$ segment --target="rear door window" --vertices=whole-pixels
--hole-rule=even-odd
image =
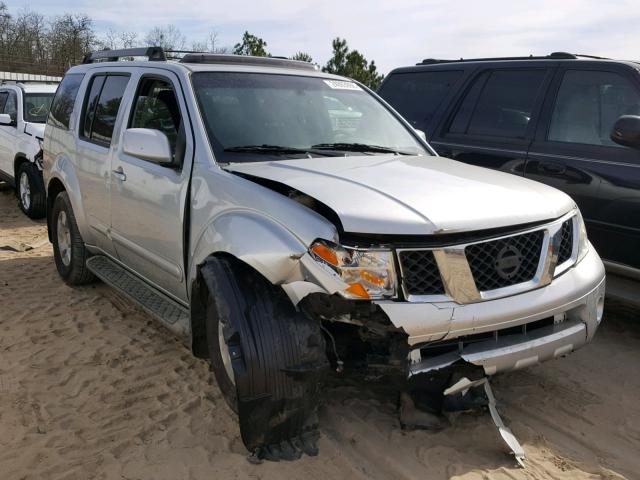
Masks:
[[[129,76],[121,75],[108,75],[101,80],[100,77],[95,77],[92,82],[91,88],[86,100],[85,111],[83,122],[83,135],[87,138],[96,143],[106,146],[110,146],[121,101],[129,80]],[[99,94],[96,102],[96,95],[99,88]]]
[[[473,136],[482,136],[512,138],[524,138],[531,120],[536,102],[547,73],[546,69],[530,69],[528,70],[497,70],[484,72],[478,76],[462,102],[451,123],[448,132]]]
[[[392,74],[384,83],[379,93],[393,107],[415,128],[426,128],[436,111],[452,88],[460,78],[463,72],[459,70],[445,71],[411,72]]]
[[[611,140],[610,135],[615,122],[621,115],[640,115],[640,95],[635,87],[624,77],[614,72],[569,70],[565,73],[556,98],[547,139],[553,141],[591,145],[610,146],[624,148]]]
[[[70,118],[75,102],[77,94],[84,76],[84,74],[67,74],[59,85],[52,103],[47,122],[48,125],[60,128],[69,129]]]
[[[7,91],[3,91],[1,92],[0,93],[0,113],[3,113],[4,111],[4,107],[8,98],[8,93]]]

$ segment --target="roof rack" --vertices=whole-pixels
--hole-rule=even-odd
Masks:
[[[534,56],[534,55],[514,57],[497,57],[475,58],[467,58],[469,59],[461,58],[456,60],[434,59],[432,58],[426,59],[415,65],[424,65],[446,63],[469,62],[491,61],[510,60],[542,60],[565,59],[577,59],[581,57],[596,59],[606,59],[608,58],[588,55],[575,54],[564,52],[554,52],[545,56]]]
[[[122,58],[129,57],[147,57],[149,61],[166,61],[167,58],[162,47],[145,47],[141,48],[134,48],[114,50],[105,50],[87,53],[84,58],[82,63],[85,64],[96,63],[96,61],[117,61]]]
[[[181,63],[211,64],[253,65],[256,66],[270,66],[300,69],[317,70],[317,66],[308,62],[288,59],[285,57],[262,57],[239,55],[201,53],[200,53],[188,53],[178,61]]]

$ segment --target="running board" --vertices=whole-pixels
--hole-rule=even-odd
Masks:
[[[89,258],[86,262],[87,268],[101,280],[133,301],[173,333],[183,338],[188,336],[190,331],[190,316],[188,310],[164,294],[149,285],[106,256],[96,255]]]

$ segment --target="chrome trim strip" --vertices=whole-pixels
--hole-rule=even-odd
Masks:
[[[629,167],[640,168],[639,164],[626,163],[608,160],[586,158],[582,157],[577,157],[565,155],[555,154],[536,152],[529,152],[529,157],[534,156],[540,156],[550,158],[554,158],[570,160],[587,162],[592,163],[599,163],[611,165],[624,166]]]
[[[431,145],[440,145],[444,146],[471,149],[481,150],[488,151],[494,151],[513,154],[526,156],[527,152],[523,150],[512,150],[499,148],[489,147],[485,147],[473,145],[460,144],[456,143],[442,142],[433,142],[432,140]]]

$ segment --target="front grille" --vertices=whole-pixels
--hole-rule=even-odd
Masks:
[[[399,257],[402,267],[403,279],[406,292],[410,295],[431,295],[444,294],[445,292],[442,280],[432,251],[424,250],[418,250],[414,251],[403,251],[399,252]]]
[[[542,230],[472,245],[465,247],[465,253],[478,291],[488,291],[506,287],[532,280],[538,268],[544,236],[544,232]]]
[[[565,221],[562,225],[560,233],[561,237],[560,243],[559,245],[558,260],[557,264],[559,265],[570,259],[572,255],[573,249],[573,221],[574,220],[570,219]]]

